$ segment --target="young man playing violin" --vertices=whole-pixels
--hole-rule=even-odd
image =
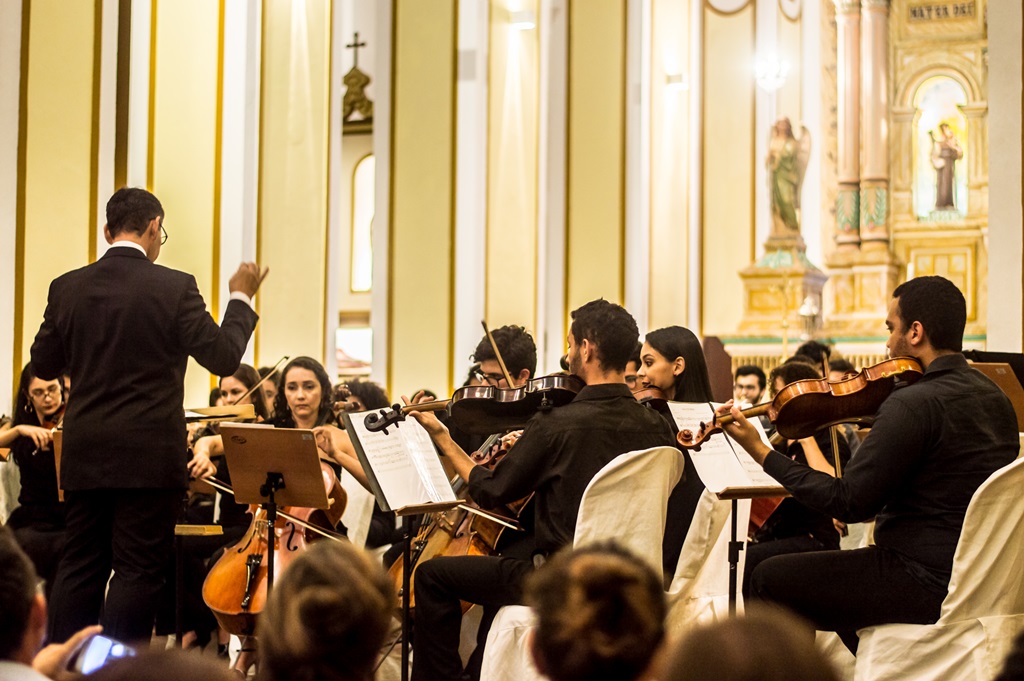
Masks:
[[[977,488],[996,470],[1015,460],[1019,449],[1015,413],[1008,398],[982,374],[969,366],[960,352],[966,316],[965,298],[951,282],[937,275],[909,280],[895,289],[886,322],[890,335],[886,344],[890,356],[908,356],[919,360],[925,374],[913,385],[894,391],[880,407],[872,429],[840,479],[772,451],[730,401],[718,413],[732,413],[737,421],[723,428],[803,505],[845,522],[861,522],[875,517],[875,546],[851,551],[825,551],[767,558],[751,575],[751,597],[783,604],[809,620],[819,630],[836,631],[855,653],[858,628],[887,623],[935,623],[947,590],[954,556],[968,504]]]
[[[622,307],[599,299],[574,310],[568,339],[570,371],[586,384],[571,403],[531,417],[520,439],[493,469],[475,466],[473,460],[453,441],[445,427],[430,413],[413,412],[460,477],[467,481],[470,497],[485,507],[516,501],[535,491],[535,524],[536,546],[533,556],[467,557],[436,558],[418,566],[414,586],[417,601],[413,681],[461,680],[464,672],[458,652],[461,620],[460,599],[485,606],[485,618],[503,605],[522,602],[522,580],[548,555],[572,542],[580,501],[587,484],[604,465],[624,452],[673,444],[672,432],[662,416],[638,403],[623,382],[626,363],[633,356],[638,338],[636,322]]]

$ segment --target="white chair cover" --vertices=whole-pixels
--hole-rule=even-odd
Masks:
[[[728,617],[728,592],[729,578],[728,545],[731,539],[731,501],[720,500],[711,492],[704,490],[700,498],[683,545],[675,573],[667,594],[668,610],[666,629],[669,637],[676,638],[692,627]],[[746,545],[747,526],[749,521],[750,500],[738,500],[737,535]],[[741,552],[738,567],[738,589],[741,584],[745,561],[745,552]],[[742,594],[737,593],[737,610],[742,612]]]
[[[948,593],[943,602],[939,619],[934,625],[894,624],[860,629],[855,678],[859,681],[894,679],[992,679],[1000,670],[1016,634],[1024,627],[1024,459],[1018,459],[994,473],[976,491],[969,505],[955,555]]]
[[[638,556],[660,573],[668,499],[683,472],[684,460],[680,452],[672,447],[659,447],[620,455],[602,468],[585,489],[578,514],[573,545],[577,547],[600,541],[614,540]],[[506,606],[499,610],[489,630],[481,672],[481,681],[539,681],[544,679],[533,664],[528,643],[536,620],[531,609],[525,606]]]

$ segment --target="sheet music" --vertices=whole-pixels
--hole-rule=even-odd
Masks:
[[[742,447],[722,433],[717,433],[702,445],[699,452],[691,450],[690,456],[699,476],[709,490],[719,494],[733,488],[764,489],[781,487],[777,481],[766,473],[746,452]],[[714,409],[720,404],[668,402],[669,407],[679,429],[688,429],[696,433],[700,430],[700,424],[710,422],[714,415]],[[765,431],[757,418],[749,420],[758,431],[762,440],[770,446]]]
[[[375,478],[387,502],[387,506],[392,509],[434,502],[454,502],[458,500],[453,492],[430,437],[419,423],[412,419],[405,419],[398,428],[388,427],[388,434],[368,430],[363,422],[372,412],[345,415],[352,425],[351,433],[354,442],[365,456],[371,470],[367,472],[368,476]]]

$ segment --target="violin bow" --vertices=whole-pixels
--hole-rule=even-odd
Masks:
[[[493,349],[502,372],[507,382],[509,388],[514,388],[515,386],[496,343],[491,333],[485,320],[482,320],[481,323],[489,342]]]
[[[842,477],[842,464],[840,459],[838,443],[837,426],[834,425],[829,428],[834,465],[837,479]],[[825,380],[828,381],[830,372],[829,361],[826,353],[822,352],[821,357]]]
[[[234,401],[231,405],[236,405],[251,395],[261,386],[265,379],[262,379],[256,383],[246,392]],[[273,375],[283,363],[289,360],[289,356],[285,355],[278,361],[267,375],[268,377]]]

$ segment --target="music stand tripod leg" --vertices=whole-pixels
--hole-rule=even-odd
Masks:
[[[403,577],[402,600],[402,630],[401,681],[408,681],[409,675],[409,658],[410,650],[409,646],[411,629],[410,610],[411,576],[412,568],[411,563],[412,515],[403,515],[402,519],[403,537]]]
[[[736,612],[738,577],[738,566],[740,554],[744,547],[743,542],[738,540],[737,515],[738,517],[738,500],[733,498],[732,502],[731,525],[731,539],[729,543],[728,555],[729,565],[729,616],[735,616]]]
[[[268,522],[267,541],[268,548],[267,565],[267,595],[268,599],[273,586],[275,577],[275,556],[277,505],[275,499],[276,492],[286,487],[282,473],[268,472],[266,482],[261,486],[260,493],[269,500],[263,505],[267,513]]]

